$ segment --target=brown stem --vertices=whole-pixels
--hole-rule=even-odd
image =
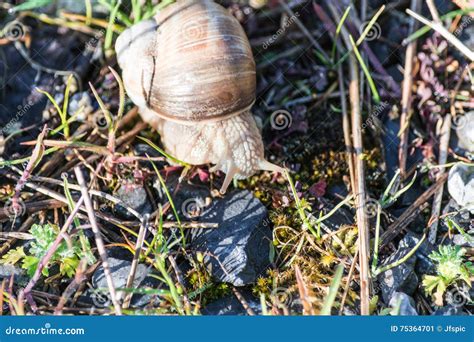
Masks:
[[[74,169],[78,183],[81,188],[82,197],[85,205],[90,223],[92,227],[92,230],[95,236],[96,244],[98,251],[102,261],[102,264],[109,291],[116,315],[121,315],[122,311],[119,303],[117,299],[116,293],[111,274],[103,240],[99,229],[97,223],[92,204],[82,172],[79,167],[75,167]]]
[[[398,156],[399,160],[400,173],[402,178],[406,178],[406,166],[408,147],[409,130],[410,120],[410,112],[412,97],[412,91],[413,79],[412,75],[413,69],[413,60],[416,54],[416,39],[407,46],[405,58],[404,73],[404,78],[402,88],[401,113],[400,120],[400,143]],[[411,0],[411,9],[416,12],[419,12],[421,7],[421,1],[417,0]],[[417,28],[417,22],[411,17],[410,22],[409,35],[413,33]]]

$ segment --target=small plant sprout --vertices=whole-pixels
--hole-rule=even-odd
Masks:
[[[428,295],[433,294],[435,299],[435,304],[439,306],[443,306],[443,296],[448,287],[460,281],[464,281],[470,288],[471,284],[470,277],[474,275],[474,267],[471,262],[466,262],[464,259],[464,255],[466,251],[458,246],[443,245],[439,247],[438,252],[434,251],[428,256],[436,263],[436,275],[424,275],[422,283],[425,291]]]
[[[426,237],[425,233],[418,243],[402,258],[388,265],[381,267],[378,266],[378,257],[380,238],[380,229],[382,209],[389,207],[391,205],[414,184],[417,176],[416,172],[411,181],[404,187],[398,190],[400,183],[399,179],[400,171],[398,169],[381,197],[377,202],[376,223],[375,233],[374,252],[371,268],[371,272],[374,277],[394,267],[398,266],[410,258],[424,241]]]
[[[55,241],[59,232],[59,228],[55,225],[49,224],[39,225],[35,223],[29,231],[33,238],[27,254],[22,246],[12,250],[2,257],[0,263],[13,265],[22,260],[22,268],[26,269],[29,276],[32,277],[36,271],[40,260],[44,257]],[[64,276],[71,277],[75,274],[76,270],[81,258],[87,257],[81,249],[81,243],[77,237],[73,236],[69,236],[68,240],[62,242],[57,249],[42,272],[44,276],[49,276],[49,269],[55,264],[59,265],[60,274]],[[90,250],[90,246],[87,238],[84,242],[88,250]],[[87,258],[89,265],[96,260]]]

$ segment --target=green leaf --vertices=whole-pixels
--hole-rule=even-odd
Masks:
[[[16,12],[21,11],[29,10],[39,8],[48,5],[54,1],[52,0],[29,0],[15,7],[14,6],[12,10]]]
[[[379,299],[380,298],[376,295],[372,297],[369,302],[369,313],[372,314],[374,313],[376,309],[378,304]]]
[[[438,277],[440,276],[425,275],[423,278],[422,284],[425,289],[425,292],[428,294],[432,294],[433,290],[437,287],[440,282],[443,282],[442,278]]]
[[[0,264],[10,265],[14,265],[19,261],[26,256],[25,251],[24,253],[24,248],[23,246],[12,250],[5,254],[0,261]]]
[[[26,256],[23,261],[22,266],[22,268],[27,270],[27,272],[28,276],[33,277],[35,273],[39,263],[40,259],[34,256]],[[46,266],[45,268],[44,266],[43,273],[46,277],[47,275],[48,277],[49,273]]]
[[[45,255],[53,243],[56,238],[57,234],[55,231],[53,226],[49,224],[42,225],[34,224],[30,230],[30,233],[33,235],[34,239],[28,252],[39,258]]]
[[[60,271],[61,275],[66,275],[69,277],[75,276],[74,275],[79,264],[79,259],[75,256],[71,257],[62,259],[60,265]]]

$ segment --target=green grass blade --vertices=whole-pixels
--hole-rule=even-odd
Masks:
[[[370,89],[371,89],[373,99],[376,104],[380,103],[380,97],[377,90],[375,83],[372,78],[370,73],[353,39],[352,36],[349,36],[354,52],[365,75],[368,81]]]
[[[54,1],[52,0],[29,0],[12,8],[13,13],[14,12],[18,12],[23,11],[30,10],[46,6],[52,3]]]
[[[189,167],[190,165],[180,160],[175,158],[169,154],[155,144],[150,140],[146,138],[139,136],[136,137],[145,142],[154,149],[161,154],[166,158],[171,161],[175,163],[185,167]]]
[[[335,59],[337,43],[339,35],[345,21],[349,14],[351,9],[351,5],[349,5],[345,11],[341,19],[338,24],[336,29],[335,36],[332,49],[331,58],[334,62]]]
[[[105,38],[104,48],[106,51],[111,49],[113,40],[114,28],[114,23],[117,17],[117,15],[119,8],[121,4],[121,0],[118,0],[111,10]]]
[[[344,269],[344,266],[341,264],[337,266],[335,274],[329,289],[329,291],[324,301],[320,314],[323,315],[329,315],[331,314],[331,310],[334,304],[337,294],[341,282]]]
[[[301,205],[301,202],[298,196],[295,186],[291,177],[288,171],[286,170],[285,169],[285,173],[291,189],[299,215],[305,227],[308,228],[315,237],[318,238],[318,234],[317,233],[312,226],[304,210]]]
[[[117,81],[117,82],[119,86],[119,108],[117,114],[116,120],[114,127],[113,126],[114,133],[117,131],[118,127],[123,115],[125,106],[125,90],[123,82],[120,76],[113,68],[109,66],[109,69],[112,73]]]
[[[182,226],[181,221],[178,214],[171,195],[158,169],[153,161],[149,159],[158,178],[161,185],[163,189],[164,190],[169,202],[178,224],[181,233],[183,245],[185,246],[186,244],[184,233],[184,230]]]
[[[365,28],[358,40],[356,46],[359,46],[363,41],[372,28],[376,21],[382,13],[385,7],[385,5],[383,5],[369,22],[368,24]],[[342,63],[345,61],[352,51],[347,51],[339,60],[334,66],[334,68],[336,68]]]

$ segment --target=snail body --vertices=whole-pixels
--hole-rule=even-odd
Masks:
[[[239,22],[222,7],[210,0],[179,0],[161,12],[152,20],[144,21],[124,31],[118,38],[115,46],[119,65],[122,69],[123,79],[128,95],[139,108],[142,118],[159,132],[165,149],[175,157],[192,165],[215,164],[211,171],[221,170],[227,174],[220,192],[225,192],[233,177],[242,178],[248,177],[260,170],[281,171],[281,168],[265,160],[262,138],[250,110],[255,101],[256,87],[256,68],[250,45],[244,31]]]

